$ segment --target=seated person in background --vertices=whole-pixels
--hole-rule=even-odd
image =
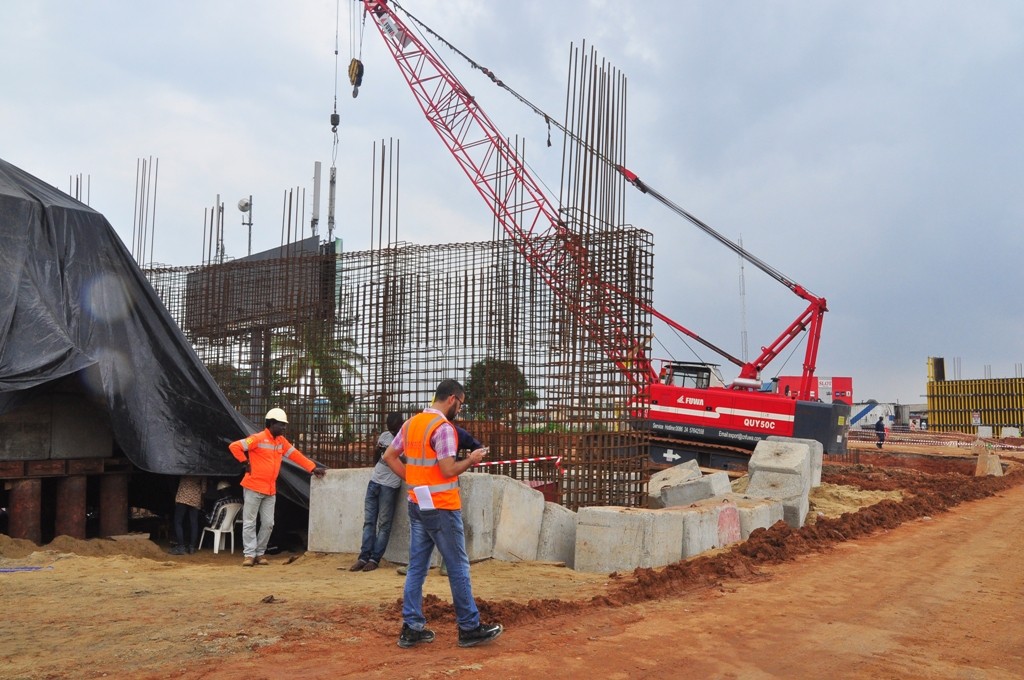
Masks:
[[[209,491],[204,495],[204,500],[209,509],[205,513],[206,522],[208,526],[214,526],[220,510],[227,504],[236,503],[242,504],[243,500],[240,486],[234,485],[227,481],[223,480],[217,483],[215,490]]]

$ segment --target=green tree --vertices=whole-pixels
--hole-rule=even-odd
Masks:
[[[364,358],[354,350],[355,342],[351,338],[338,336],[336,323],[331,320],[308,320],[276,335],[272,340],[271,378],[270,393],[282,401],[295,401],[297,397],[315,403],[321,397],[327,400],[329,416],[335,419],[344,419],[353,399],[344,386],[344,376],[349,375],[359,375],[358,365]]]
[[[489,357],[474,363],[470,369],[468,379],[465,385],[466,393],[466,416],[472,419],[498,421],[516,420],[520,412],[528,406],[536,405],[538,399],[536,393],[531,390],[527,380],[520,368],[514,363]]]

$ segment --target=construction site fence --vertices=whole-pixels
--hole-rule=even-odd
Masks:
[[[1018,433],[1024,426],[1024,378],[999,378],[931,381],[927,383],[928,426],[930,431],[945,432],[976,432],[979,426],[990,427],[994,436],[1001,436],[1003,428],[1014,428]]]
[[[979,441],[983,441],[988,448],[997,450],[1018,451],[1024,450],[1024,440],[1017,438],[1012,439],[992,438],[980,438],[975,434],[960,432],[934,432],[932,431],[894,429],[886,433],[885,442],[890,445],[896,445],[925,446],[939,448],[964,449],[969,450]],[[849,431],[848,441],[869,442],[874,443],[877,438],[874,430],[858,429]]]

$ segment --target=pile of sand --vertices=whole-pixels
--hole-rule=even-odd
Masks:
[[[166,558],[166,553],[145,535],[120,537],[116,539],[97,538],[86,540],[77,539],[66,536],[59,536],[45,546],[40,547],[31,541],[11,538],[0,533],[0,557],[12,559],[22,559],[38,553],[41,558],[46,555],[65,554],[74,554],[87,557],[126,556],[161,560]]]

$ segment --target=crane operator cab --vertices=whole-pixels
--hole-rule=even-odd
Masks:
[[[720,372],[719,365],[693,362],[682,362],[670,361],[662,365],[659,375],[659,383],[666,385],[689,388],[704,389],[711,387],[725,388],[725,383]]]

